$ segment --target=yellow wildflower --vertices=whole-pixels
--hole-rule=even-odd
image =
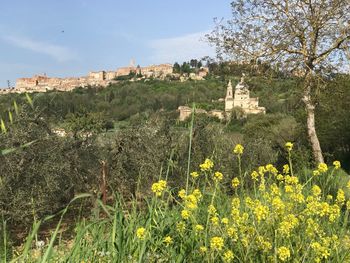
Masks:
[[[335,169],[339,169],[341,167],[341,163],[338,161],[334,161],[333,164],[335,168]]]
[[[189,195],[184,198],[185,202],[185,207],[190,210],[192,210],[197,209],[198,205],[197,207],[197,197],[193,194],[191,194]]]
[[[207,248],[205,246],[201,246],[199,249],[201,254],[205,254],[207,252]]]
[[[212,161],[211,160],[207,158],[202,165],[201,163],[200,166],[199,166],[201,170],[202,171],[208,171],[212,169],[214,165]]]
[[[215,226],[219,225],[219,218],[217,216],[213,216],[211,219],[212,224]]]
[[[272,174],[275,175],[277,175],[278,171],[272,164],[267,164],[265,168],[266,170],[267,171]]]
[[[234,147],[233,151],[234,153],[239,155],[243,154],[244,147],[240,144],[238,144]]]
[[[319,163],[318,166],[318,170],[320,173],[324,173],[327,172],[328,168],[327,164],[323,163]]]
[[[261,177],[263,177],[266,172],[267,172],[265,168],[265,166],[259,166],[258,169],[258,171]]]
[[[151,190],[157,195],[155,196],[161,196],[162,193],[165,189],[167,185],[167,182],[163,180],[159,180],[157,183],[153,183]]]
[[[232,227],[227,228],[227,232],[228,236],[234,240],[234,241],[238,239],[238,234],[236,228],[232,226]]]
[[[224,262],[230,262],[234,259],[234,255],[232,251],[231,250],[227,250],[224,254],[223,256]]]
[[[208,213],[211,215],[216,214],[216,210],[217,211],[214,205],[209,205],[208,208]]]
[[[283,246],[282,246],[278,248],[277,251],[278,256],[281,261],[285,261],[289,259],[290,257],[290,251],[287,247]]]
[[[222,237],[212,237],[210,241],[210,247],[211,249],[221,251],[224,245],[224,241]]]
[[[192,172],[189,174],[193,177],[191,178],[197,178],[199,175],[199,173],[195,171],[193,172]]]
[[[163,240],[163,241],[167,246],[173,243],[173,241],[171,237],[170,236],[166,236]]]
[[[340,205],[342,206],[344,204],[345,200],[345,194],[343,190],[341,189],[339,189],[337,193],[336,202]]]
[[[215,172],[214,175],[214,180],[221,181],[223,178],[223,174],[220,172]]]
[[[313,176],[319,176],[320,174],[319,170],[314,170],[313,172]]]
[[[259,174],[255,171],[254,170],[251,174],[252,179],[256,181],[258,181]]]
[[[194,189],[193,193],[192,194],[196,197],[199,202],[202,197],[202,194],[200,190],[198,189]]]
[[[285,145],[285,146],[287,150],[287,151],[291,151],[293,147],[293,143],[289,142],[288,141]]]
[[[229,223],[229,219],[225,217],[226,218],[222,218],[221,222],[225,225],[227,225]]]
[[[186,196],[186,190],[185,189],[181,189],[178,193],[178,196],[182,199],[184,199]]]
[[[204,227],[202,225],[198,224],[195,226],[195,231],[198,232],[200,232],[204,230]]]
[[[321,191],[322,192],[320,187],[316,185],[313,185],[312,187],[312,191],[311,189],[313,196],[317,197],[321,195]]]
[[[186,209],[185,209],[181,211],[181,217],[186,220],[190,217],[190,211]]]
[[[277,180],[279,181],[283,181],[284,180],[284,176],[282,174],[278,174],[276,177]]]
[[[231,183],[233,188],[237,188],[239,186],[240,182],[238,178],[236,177],[232,179]]]
[[[146,229],[142,227],[139,227],[136,231],[136,235],[138,239],[143,240],[145,239],[146,233]]]
[[[288,164],[284,164],[286,165],[283,165],[283,172],[284,174],[288,174],[290,170],[290,169]]]

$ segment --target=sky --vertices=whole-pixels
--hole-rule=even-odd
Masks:
[[[22,77],[30,77],[36,74],[46,74],[53,77],[61,77],[84,76],[90,71],[109,70],[115,70],[120,67],[129,65],[131,59],[141,66],[153,64],[170,63],[187,61],[193,58],[200,58],[207,55],[214,56],[216,51],[204,40],[204,35],[214,28],[213,18],[230,18],[230,0],[178,0],[174,1],[168,0],[48,0],[12,0],[10,1],[1,1],[0,30],[0,88],[7,87],[9,79],[11,87],[15,85],[15,79]]]

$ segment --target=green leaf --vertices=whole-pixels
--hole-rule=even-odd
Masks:
[[[13,119],[12,112],[10,110],[8,111],[10,123],[13,124]]]
[[[4,133],[8,132],[7,131],[5,124],[2,118],[1,120],[1,131]]]
[[[26,97],[27,100],[31,107],[33,108],[33,102],[31,98],[28,93],[25,93]]]
[[[19,112],[18,106],[15,100],[13,103],[14,105],[14,109],[17,116]]]

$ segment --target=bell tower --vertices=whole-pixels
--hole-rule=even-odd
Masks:
[[[233,104],[234,100],[233,95],[233,90],[231,81],[230,79],[228,83],[227,90],[225,100],[225,112],[231,112],[233,108]]]

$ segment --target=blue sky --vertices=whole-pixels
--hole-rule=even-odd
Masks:
[[[49,76],[65,77],[86,75],[88,71],[107,70],[114,70],[119,67],[128,65],[132,58],[142,66],[150,64],[182,62],[191,58],[199,58],[205,55],[214,55],[213,49],[206,43],[200,40],[206,32],[210,31],[214,27],[213,17],[220,17],[230,18],[230,0],[209,1],[197,0],[128,0],[14,0],[10,1],[2,1],[1,5],[0,28],[0,87],[6,87],[9,79],[14,86],[16,78],[45,73]]]

